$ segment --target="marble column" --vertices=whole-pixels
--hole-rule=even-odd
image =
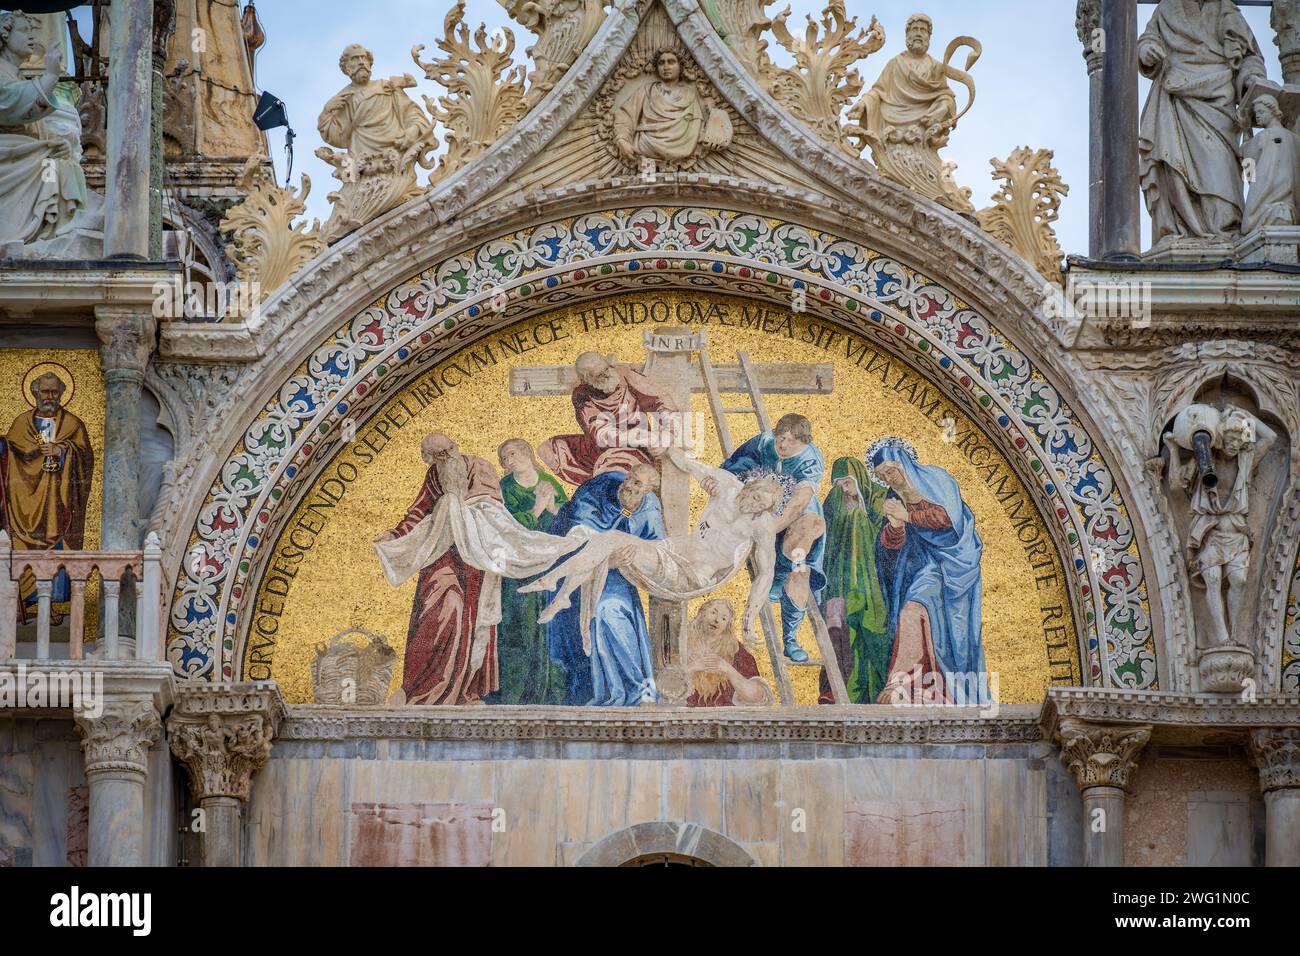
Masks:
[[[142,523],[139,510],[141,403],[145,369],[156,344],[156,320],[150,315],[117,311],[102,307],[96,309],[96,331],[101,343],[100,353],[106,388],[106,416],[103,470],[104,480],[102,537],[104,550],[140,548]]]
[[[236,867],[242,864],[242,815],[250,793],[252,777],[269,759],[273,738],[285,708],[274,684],[238,684],[179,690],[175,708],[168,720],[168,739],[173,753],[187,768],[193,801],[201,812],[198,829],[202,867]]]
[[[1251,752],[1260,773],[1260,784],[1264,795],[1266,815],[1266,865],[1272,867],[1300,867],[1300,728],[1293,727],[1255,729],[1251,736]]]
[[[1102,73],[1103,183],[1101,259],[1136,259],[1140,249],[1141,236],[1138,133],[1139,122],[1136,0],[1102,0],[1101,26],[1104,45]]]
[[[112,66],[107,95],[107,161],[105,191],[105,257],[111,258],[147,259],[149,250],[153,21],[153,0],[117,0],[110,6],[109,57]]]
[[[1104,222],[1103,216],[1104,156],[1103,144],[1104,132],[1102,113],[1102,73],[1104,58],[1104,35],[1101,31],[1101,0],[1078,0],[1076,11],[1076,30],[1081,43],[1089,81],[1089,257],[1095,259],[1101,256]]]
[[[88,860],[90,866],[141,866],[145,864],[145,792],[149,750],[159,737],[161,720],[151,700],[106,702],[102,715],[93,718],[78,714],[73,717],[82,737],[89,796]]]
[[[1125,794],[1140,751],[1150,739],[1152,728],[1148,725],[1112,725],[1095,723],[1074,717],[1063,717],[1060,722],[1058,734],[1062,760],[1076,779],[1082,796],[1084,811],[1084,854],[1086,866],[1122,866],[1124,861],[1124,822]]]
[[[1300,84],[1300,0],[1273,0],[1270,23],[1274,30],[1284,82],[1288,84]]]

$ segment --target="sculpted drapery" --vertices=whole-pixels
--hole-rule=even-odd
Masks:
[[[1139,138],[1141,184],[1151,218],[1153,244],[1167,237],[1211,238],[1236,235],[1241,229],[1244,205],[1240,147],[1242,129],[1237,108],[1251,81],[1266,79],[1265,65],[1252,32],[1231,0],[1162,0],[1138,43],[1140,71],[1153,82],[1142,113]]]

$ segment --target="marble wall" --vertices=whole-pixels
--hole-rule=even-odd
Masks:
[[[86,866],[88,809],[88,792],[80,740],[71,719],[0,719],[0,866]],[[151,750],[149,780],[145,795],[146,863],[156,866],[170,866],[176,863],[176,820],[175,771],[164,742]]]
[[[799,744],[625,744],[366,740],[339,742],[279,742],[256,780],[245,823],[246,864],[317,866],[422,862],[507,865],[572,865],[600,839],[641,822],[685,820],[724,834],[762,865],[1076,865],[1081,863],[1081,805],[1073,782],[1047,745],[863,746]]]

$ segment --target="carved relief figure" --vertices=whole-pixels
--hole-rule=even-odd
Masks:
[[[582,434],[554,436],[538,447],[538,457],[558,478],[575,485],[582,484],[594,475],[613,470],[628,472],[638,464],[651,463],[660,452],[663,444],[652,448],[633,447],[633,442],[650,433],[650,416],[657,416],[660,421],[671,420],[678,409],[657,383],[629,366],[615,364],[611,358],[588,351],[577,358],[575,367],[579,381],[572,394],[575,415]]]
[[[799,646],[797,635],[811,599],[819,599],[825,580],[823,571],[825,523],[818,494],[825,471],[824,457],[813,441],[811,422],[803,415],[789,414],[780,419],[772,430],[754,437],[737,448],[721,468],[740,477],[759,470],[786,477],[793,486],[789,501],[784,503],[776,523],[775,568],[769,599],[780,603],[782,636],[786,656],[797,663],[807,662],[809,655]],[[702,482],[702,487],[711,492],[713,482]]]
[[[328,101],[318,120],[318,129],[324,142],[347,152],[339,153],[325,147],[318,149],[317,156],[334,167],[343,185],[340,191],[329,196],[335,207],[325,230],[331,242],[421,193],[415,178],[415,164],[430,168],[429,155],[436,145],[430,120],[404,90],[416,87],[415,79],[408,74],[383,80],[372,79],[373,56],[366,48],[352,43],[340,55],[339,68],[352,82]]]
[[[421,704],[474,704],[498,688],[497,623],[499,619],[499,593],[496,599],[497,620],[480,620],[480,598],[484,585],[484,572],[463,559],[454,545],[426,564],[419,561],[420,573],[408,631],[402,687],[394,703]],[[495,470],[482,458],[464,455],[450,438],[434,433],[423,439],[420,452],[429,469],[418,496],[398,526],[377,536],[376,543],[394,542],[410,534],[447,494],[466,501],[487,497],[500,505],[502,496]]]
[[[79,212],[87,206],[87,190],[80,164],[80,120],[76,105],[77,89],[72,83],[59,83],[61,54],[55,47],[44,52],[44,71],[33,79],[23,79],[19,69],[29,57],[40,54],[41,21],[23,13],[0,13],[0,197],[0,243],[28,243],[60,237],[70,231]]]
[[[1138,44],[1139,69],[1153,81],[1141,118],[1139,142],[1141,184],[1152,221],[1153,244],[1167,237],[1225,237],[1239,233],[1244,207],[1239,148],[1241,136],[1237,107],[1251,81],[1266,79],[1265,66],[1250,28],[1232,0],[1161,0]]]
[[[613,125],[615,144],[620,155],[630,164],[636,165],[642,159],[671,162],[684,160],[694,155],[697,149],[723,149],[731,143],[733,135],[732,124],[725,110],[712,106],[701,95],[693,82],[682,77],[682,62],[672,50],[660,50],[653,58],[653,75],[646,74],[628,83],[616,98]]]
[[[688,635],[687,668],[692,691],[686,702],[689,707],[721,707],[737,705],[764,705],[774,702],[771,688],[760,678],[757,663],[748,649],[738,641],[735,632],[735,611],[730,601],[715,599],[705,603],[689,624]]]
[[[979,42],[969,37],[958,37],[949,44],[942,62],[929,55],[933,25],[929,17],[918,13],[909,18],[905,32],[907,49],[889,62],[874,85],[850,111],[848,120],[860,127],[860,139],[871,148],[873,159],[885,176],[959,212],[973,212],[968,190],[959,189],[952,177],[952,165],[942,162],[937,151],[946,145],[960,118],[970,109],[975,97],[974,81],[967,72],[949,64],[953,56],[962,45],[972,48],[965,68],[969,71],[983,51]],[[971,95],[966,107],[959,112],[950,80],[963,84]]]
[[[15,550],[79,550],[83,548],[86,513],[94,467],[94,452],[84,422],[63,406],[69,385],[53,371],[34,377],[29,388],[33,409],[17,416],[0,445],[0,513]],[[71,596],[68,576],[62,571],[55,579],[53,596],[54,622],[59,623],[67,610]],[[37,596],[34,578],[28,573],[21,584],[23,616],[35,615]]]
[[[1206,404],[1192,404],[1181,410],[1165,440],[1174,477],[1189,492],[1191,522],[1186,541],[1186,556],[1193,585],[1204,589],[1209,616],[1209,635],[1212,645],[1248,644],[1239,617],[1245,601],[1251,549],[1249,488],[1256,468],[1277,438],[1276,433],[1258,418],[1234,404],[1221,410]],[[1184,462],[1184,452],[1193,454]]]
[[[1246,202],[1242,228],[1247,233],[1266,226],[1289,226],[1297,224],[1297,193],[1300,188],[1300,137],[1285,125],[1283,113],[1276,97],[1269,93],[1256,97],[1251,110],[1254,122],[1262,130],[1248,139],[1243,148],[1243,157],[1254,162],[1254,175]]]
[[[984,548],[971,511],[962,498],[957,480],[939,465],[921,465],[912,446],[900,438],[882,438],[871,445],[866,458],[874,480],[890,489],[882,508],[886,521],[878,540],[877,565],[888,610],[888,626],[894,640],[887,685],[877,700],[881,703],[983,703],[986,673],[982,632],[982,582],[980,564]],[[970,693],[973,680],[978,698]]]

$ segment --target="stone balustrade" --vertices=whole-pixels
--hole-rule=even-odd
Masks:
[[[163,595],[162,591],[161,544],[156,534],[150,534],[142,551],[31,551],[13,548],[8,534],[0,530],[0,659],[81,660],[86,656],[86,597],[93,584],[98,584],[102,641],[91,635],[93,657],[104,660],[160,661],[162,656]],[[54,594],[61,572],[67,577],[68,605],[67,614],[56,614]],[[124,614],[123,601],[134,594],[134,614]],[[34,609],[30,603],[30,587],[34,582],[36,599]],[[24,580],[28,589],[28,598],[24,599]]]

